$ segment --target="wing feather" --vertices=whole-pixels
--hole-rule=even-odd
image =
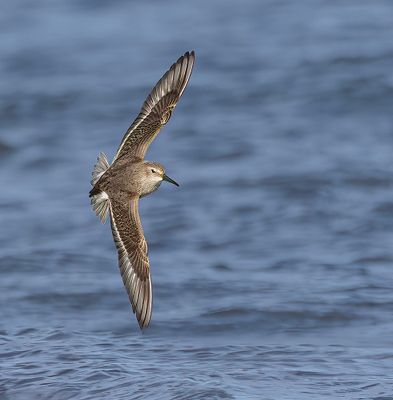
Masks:
[[[152,315],[152,289],[149,262],[147,254],[147,244],[145,240],[138,210],[138,199],[136,198],[129,201],[125,200],[111,199],[110,206],[110,211],[112,232],[118,252],[120,273],[130,301],[133,311],[136,315],[140,328],[142,329],[148,326]]]
[[[195,59],[195,52],[187,52],[174,63],[158,82],[148,96],[143,104],[139,115],[131,125],[125,134],[113,161],[126,155],[132,155],[143,159],[148,147],[160,130],[162,126],[168,122],[172,112],[185,89],[187,85],[191,75]]]

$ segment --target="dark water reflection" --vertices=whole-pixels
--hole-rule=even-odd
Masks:
[[[229,398],[304,399],[327,398],[388,398],[392,397],[393,227],[392,106],[393,86],[393,5],[389,2],[329,1],[279,2],[270,1],[214,2],[53,2],[42,0],[33,3],[5,1],[0,19],[0,180],[2,187],[0,199],[0,399],[27,399],[169,398],[182,399]],[[181,185],[179,189],[163,185],[157,193],[141,201],[141,213],[150,248],[155,297],[152,326],[141,335],[130,310],[118,272],[117,259],[108,226],[101,226],[89,207],[88,193],[91,169],[99,150],[113,156],[121,137],[153,83],[182,52],[194,48],[198,56],[190,86],[168,125],[151,148],[148,159],[160,161]]]

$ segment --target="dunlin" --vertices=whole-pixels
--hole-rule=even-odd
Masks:
[[[178,59],[157,83],[143,104],[140,113],[124,135],[113,161],[109,163],[104,153],[100,153],[93,171],[91,184],[93,188],[90,192],[92,208],[103,223],[109,213],[114,241],[117,248],[120,272],[133,309],[141,329],[149,325],[152,313],[152,288],[148,255],[148,248],[144,235],[138,211],[139,198],[147,195],[158,189],[163,180],[179,185],[165,174],[165,169],[161,164],[144,160],[145,154],[149,146],[161,129],[169,120],[172,112],[186,87],[191,75],[195,58],[194,51],[186,53]]]

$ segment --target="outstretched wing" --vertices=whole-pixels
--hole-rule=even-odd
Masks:
[[[129,128],[124,136],[113,161],[125,155],[132,155],[143,159],[148,147],[160,130],[162,126],[167,123],[173,110],[186,87],[191,75],[195,59],[194,51],[186,53],[178,59],[157,83],[145,101],[138,116]]]
[[[127,291],[133,311],[136,315],[139,325],[141,329],[148,326],[151,318],[152,310],[152,289],[148,256],[147,244],[145,240],[138,210],[138,198],[135,198],[130,201],[115,199],[111,199],[110,208],[111,222],[112,232],[116,246],[118,250],[119,262],[119,266],[124,285]]]

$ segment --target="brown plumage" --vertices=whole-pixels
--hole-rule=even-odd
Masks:
[[[112,232],[118,252],[120,272],[133,309],[141,329],[148,326],[151,318],[152,310],[152,289],[148,256],[148,250],[139,216],[138,207],[139,198],[149,194],[157,189],[163,180],[178,184],[165,174],[165,170],[162,164],[144,161],[145,154],[149,146],[160,130],[168,121],[190,78],[194,63],[195,55],[193,51],[186,53],[178,59],[157,83],[145,101],[139,114],[125,134],[113,161],[110,166],[104,153],[99,154],[92,176],[92,188],[90,195],[93,209],[103,222],[109,213],[111,222]]]

